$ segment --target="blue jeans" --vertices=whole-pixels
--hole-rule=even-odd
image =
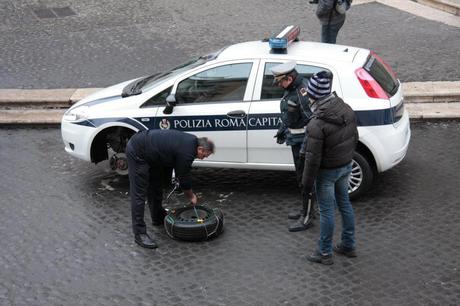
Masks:
[[[321,42],[326,43],[334,44],[336,43],[336,39],[339,31],[343,25],[345,21],[344,19],[344,21],[336,24],[322,25],[321,30]]]
[[[355,227],[354,214],[348,194],[348,181],[351,170],[351,163],[335,169],[320,169],[316,181],[316,190],[318,203],[320,214],[320,237],[318,242],[319,250],[322,254],[327,255],[332,254],[332,244],[334,229],[334,210],[337,205],[342,218],[342,228],[341,243],[343,247],[350,249],[355,249]]]

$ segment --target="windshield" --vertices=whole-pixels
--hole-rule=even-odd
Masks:
[[[205,55],[182,64],[174,68],[169,71],[162,73],[148,80],[140,89],[143,91],[147,91],[163,82],[164,82],[176,76],[185,71],[195,68],[215,59],[222,51],[222,49],[218,51],[207,55]]]

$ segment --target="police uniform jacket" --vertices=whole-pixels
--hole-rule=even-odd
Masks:
[[[314,107],[313,115],[307,127],[307,135],[308,139],[305,150],[305,164],[302,179],[302,184],[307,191],[311,190],[319,169],[332,169],[344,166],[351,162],[358,139],[357,122],[354,112],[349,105],[345,104],[341,98],[337,97],[335,93],[331,94],[317,101]]]
[[[297,76],[290,86],[286,90],[280,104],[281,117],[282,123],[279,129],[279,132],[284,133],[286,137],[286,144],[291,145],[302,144],[305,137],[305,128],[312,114],[312,113],[309,107],[309,103],[307,95],[307,80],[298,74]]]
[[[186,190],[191,189],[191,165],[196,157],[197,151],[198,141],[196,136],[176,130],[149,130],[138,133],[142,135],[136,136],[133,146],[138,152],[141,152],[140,156],[153,167],[164,168],[174,168],[175,174],[179,181],[181,189]]]

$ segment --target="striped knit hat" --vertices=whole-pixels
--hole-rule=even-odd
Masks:
[[[316,100],[326,96],[331,93],[331,75],[329,72],[325,71],[321,71],[314,74],[313,74],[308,83],[307,91],[308,97],[309,97]]]

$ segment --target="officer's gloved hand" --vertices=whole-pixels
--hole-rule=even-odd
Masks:
[[[308,198],[306,199],[310,198],[311,200],[312,196],[312,187],[306,187],[302,186],[301,188],[302,190],[302,194]]]
[[[276,135],[273,137],[276,138],[276,142],[279,144],[281,144],[285,143],[286,139],[285,133],[283,132],[278,131]]]
[[[306,151],[305,153],[305,148],[303,147],[302,146],[299,152],[299,157],[302,161],[303,160],[305,159]]]

